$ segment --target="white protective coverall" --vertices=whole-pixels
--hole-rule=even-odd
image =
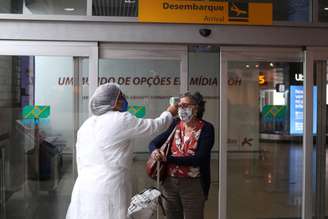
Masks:
[[[163,112],[157,119],[139,119],[127,112],[110,111],[100,116],[92,116],[83,123],[78,132],[76,147],[77,158],[78,176],[73,189],[70,205],[65,219],[127,219],[127,210],[130,202],[131,194],[131,182],[129,173],[133,158],[133,149],[130,145],[130,142],[133,138],[150,136],[156,132],[160,132],[168,128],[172,121],[172,116],[170,112]]]

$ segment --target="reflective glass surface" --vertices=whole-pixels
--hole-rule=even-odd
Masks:
[[[328,194],[328,187],[327,156],[328,156],[327,149],[327,132],[328,128],[327,124],[327,109],[328,97],[327,93],[328,81],[327,82],[328,69],[327,60],[315,60],[314,65],[313,81],[314,85],[313,95],[315,104],[318,106],[313,109],[315,114],[317,114],[317,118],[313,124],[317,130],[317,132],[314,136],[313,146],[313,176],[312,180],[313,190],[313,196],[314,216],[318,218],[328,216],[328,204],[327,200]]]
[[[110,0],[106,1],[100,0],[93,0],[92,5],[92,15],[95,16],[112,16],[133,17],[137,17],[138,13],[138,0]]]
[[[228,197],[228,218],[235,219],[272,218],[300,218],[302,194],[302,175],[303,157],[302,142],[303,120],[303,85],[302,63],[296,62],[265,62],[243,61],[228,61],[228,88],[227,92],[228,104],[228,177],[227,189]]]
[[[74,92],[74,61],[73,57],[27,56],[0,56],[0,78],[1,84],[0,107],[0,199],[0,208],[1,218],[7,219],[20,218],[32,219],[41,218],[60,219],[65,218],[75,177],[74,172],[74,160],[75,132],[79,122],[76,101],[78,92]],[[88,62],[84,60],[84,66],[87,66]],[[81,68],[83,64],[81,60]]]
[[[0,0],[0,13],[10,13],[31,15],[86,15],[86,10],[87,0],[46,0],[48,1],[40,0]]]
[[[319,13],[318,11],[319,18],[319,22],[328,22],[328,1],[324,0],[319,0]]]
[[[310,8],[310,0],[249,0],[249,2],[268,2],[272,3],[273,7],[273,21],[279,21],[300,22],[309,22]]]
[[[219,82],[220,60],[218,47],[207,45],[195,45],[189,47],[188,59],[189,81],[189,88],[190,92],[199,92],[203,95],[205,102],[205,111],[203,119],[213,124],[215,131],[215,143],[212,150],[211,157],[211,185],[208,200],[205,205],[205,218],[212,219],[218,219],[218,212],[217,208],[218,204],[218,164],[219,160],[218,156],[219,148],[219,139],[218,135],[219,131]]]

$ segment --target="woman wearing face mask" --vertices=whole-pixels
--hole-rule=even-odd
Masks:
[[[162,131],[168,128],[177,112],[176,106],[171,106],[158,117],[154,119],[138,119],[127,111],[128,107],[128,103],[123,93],[117,84],[110,83],[99,86],[90,100],[89,106],[92,116],[87,119],[80,128],[77,133],[76,154],[76,158],[78,174],[73,190],[70,205],[65,219],[126,219],[127,211],[131,196],[131,191],[130,168],[132,164],[133,149],[129,142],[133,139],[148,136]]]
[[[197,92],[193,94],[187,93],[182,96],[178,105],[178,111],[179,119],[174,120],[169,129],[151,141],[149,148],[151,155],[158,160],[163,160],[167,162],[167,173],[168,177],[163,181],[163,193],[166,198],[164,203],[167,215],[167,219],[203,219],[204,204],[207,199],[210,185],[210,155],[214,142],[214,130],[213,125],[207,122],[202,119],[205,109],[205,102],[201,94]],[[173,131],[175,132],[170,142],[170,151],[166,160],[158,149],[164,143]]]

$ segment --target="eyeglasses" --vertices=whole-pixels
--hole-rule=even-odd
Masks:
[[[180,103],[179,102],[178,107],[185,108],[189,107],[190,106],[194,106],[197,104],[189,103]]]

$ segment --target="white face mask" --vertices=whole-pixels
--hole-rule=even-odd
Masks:
[[[178,108],[178,113],[179,117],[183,122],[188,123],[190,122],[193,116],[192,112],[192,108],[188,107],[186,108]]]

